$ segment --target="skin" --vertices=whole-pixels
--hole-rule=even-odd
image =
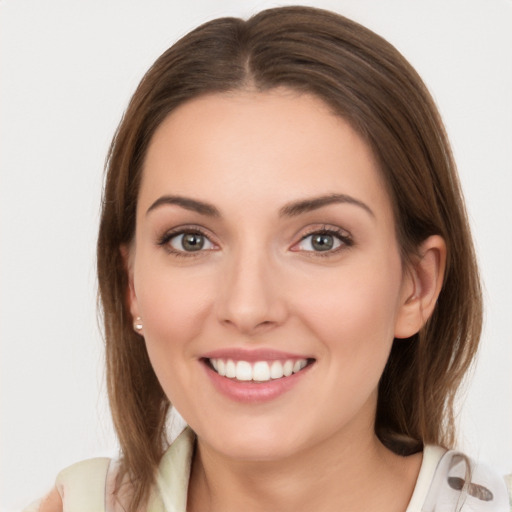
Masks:
[[[392,204],[370,147],[343,119],[332,114],[318,98],[281,89],[263,93],[248,91],[204,96],[186,103],[170,114],[153,135],[146,157],[137,208],[136,235],[132,245],[121,248],[129,273],[129,299],[132,316],[142,318],[144,338],[152,364],[165,393],[199,437],[189,487],[189,511],[273,510],[286,511],[404,511],[413,492],[422,456],[399,457],[384,447],[373,432],[378,384],[395,337],[409,337],[420,329],[433,310],[443,279],[445,250],[443,239],[433,236],[423,243],[413,264],[404,268],[396,238]],[[210,381],[201,358],[209,351],[227,348],[253,349],[269,348],[306,356],[315,360],[293,388],[273,400],[260,403],[238,403],[220,393]],[[358,201],[339,202],[285,216],[282,209],[291,203],[336,194]],[[213,216],[160,200],[164,196],[180,196],[210,204],[219,215]],[[178,235],[171,239],[168,233],[188,230],[205,233],[203,250],[186,252]],[[340,232],[333,236],[334,250],[315,251],[310,234],[327,229]]]

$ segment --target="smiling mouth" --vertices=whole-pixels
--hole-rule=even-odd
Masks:
[[[315,359],[293,359],[266,361],[260,361],[250,362],[242,360],[237,360],[218,358],[205,358],[204,360],[208,367],[214,371],[219,375],[236,381],[262,383],[285,378],[298,373],[308,366],[314,363]]]

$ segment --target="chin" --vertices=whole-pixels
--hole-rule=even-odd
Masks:
[[[269,425],[253,425],[249,428],[241,426],[235,430],[221,427],[215,432],[209,431],[207,436],[203,437],[198,432],[198,437],[216,451],[233,460],[256,461],[272,461],[290,457],[305,448],[305,440],[297,433],[290,432],[289,423],[285,428]]]
[[[267,462],[285,459],[297,452],[297,448],[290,446],[285,446],[281,443],[265,442],[262,440],[253,442],[243,442],[239,443],[219,446],[219,450],[227,457],[233,460],[257,462]]]

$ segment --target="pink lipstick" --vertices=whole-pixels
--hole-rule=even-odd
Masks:
[[[261,402],[274,399],[289,390],[299,382],[308,372],[315,360],[307,356],[300,355],[272,350],[253,350],[231,349],[214,351],[204,355],[201,360],[210,380],[221,393],[236,401],[245,402]]]

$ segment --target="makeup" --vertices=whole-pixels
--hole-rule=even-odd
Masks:
[[[271,350],[245,350],[235,349],[213,352],[200,359],[209,378],[217,390],[233,400],[246,403],[270,401],[291,389],[304,377],[315,362],[314,358]]]

